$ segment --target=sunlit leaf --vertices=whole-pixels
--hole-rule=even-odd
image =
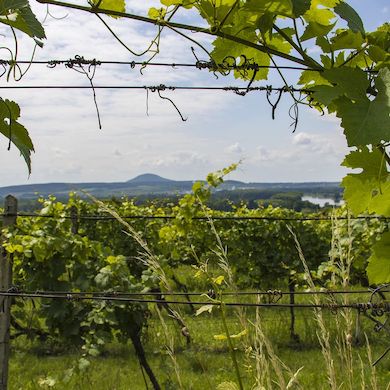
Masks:
[[[224,278],[225,279],[223,275],[221,275],[215,278],[213,278],[213,282],[218,285],[220,285],[224,282]]]
[[[125,12],[126,8],[125,0],[92,0],[92,2],[95,6],[99,4],[100,9],[116,11],[117,12]],[[118,18],[120,16],[113,15],[109,15],[114,18]]]
[[[384,232],[379,241],[374,245],[372,249],[373,253],[369,259],[369,263],[367,269],[367,273],[369,280],[370,284],[375,284],[377,285],[390,282],[390,232]]]
[[[148,12],[148,17],[152,19],[158,20],[163,19],[166,13],[166,10],[162,8],[158,9],[154,7],[151,7]]]
[[[348,206],[355,215],[366,212],[375,213],[382,215],[390,215],[390,186],[389,177],[383,155],[377,148],[372,151],[365,147],[360,150],[351,152],[345,159],[342,165],[354,169],[362,169],[362,172],[348,174],[342,181],[342,185],[345,189],[344,196]]]

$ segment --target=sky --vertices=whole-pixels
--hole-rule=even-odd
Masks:
[[[32,156],[32,172],[30,176],[23,160],[15,147],[8,151],[6,139],[0,139],[1,186],[53,182],[115,182],[126,181],[142,173],[154,173],[171,179],[182,180],[202,179],[209,173],[241,160],[240,167],[228,178],[251,182],[282,182],[339,181],[348,171],[339,165],[348,149],[337,118],[329,115],[321,116],[314,110],[301,107],[298,128],[293,134],[288,111],[291,104],[287,96],[283,96],[273,121],[271,117],[271,110],[264,93],[254,92],[244,97],[225,91],[167,91],[162,94],[173,100],[187,120],[183,122],[171,104],[151,92],[146,96],[145,90],[95,90],[103,128],[99,128],[91,89],[75,90],[2,90],[2,98],[13,99],[21,106],[21,122],[29,131],[34,143],[35,151]],[[50,15],[44,24],[47,38],[43,48],[37,51],[35,60],[68,59],[80,55],[87,59],[130,61],[143,61],[149,57],[135,57],[119,44],[96,17],[84,13],[51,6]],[[96,68],[94,85],[156,85],[217,86],[240,85],[239,81],[230,77],[216,77],[207,71],[181,68],[147,67],[141,74],[138,67],[107,65]],[[62,65],[49,69],[44,65],[33,65],[20,82],[9,81],[8,85],[89,85],[88,79],[83,75]],[[104,18],[117,35],[134,51],[143,51],[154,37],[156,28],[139,22]],[[195,62],[191,49],[192,43],[173,33],[164,32],[161,41],[160,52],[154,61],[174,63]],[[368,31],[389,20],[390,10],[387,0],[350,0],[349,2],[360,14]],[[127,0],[127,11],[145,16],[148,7],[159,5],[158,1]],[[18,34],[18,52],[20,60],[29,60],[34,43],[27,37]],[[45,16],[47,7],[30,0],[33,10],[41,21]],[[7,28],[0,26],[2,45],[12,47],[13,43]],[[184,12],[176,19],[194,25],[197,21],[193,14]],[[283,86],[277,75],[272,75],[260,85]],[[194,33],[193,37],[210,48],[211,39]],[[9,59],[5,50],[0,49],[0,58]],[[6,86],[6,80],[2,76],[0,86]],[[297,74],[288,75],[292,83]],[[197,50],[199,58],[207,59]],[[74,3],[87,4],[83,0]]]

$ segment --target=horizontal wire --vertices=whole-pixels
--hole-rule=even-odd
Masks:
[[[15,61],[9,60],[4,60],[0,59],[0,65],[14,65],[18,64],[37,65],[46,65],[50,68],[54,68],[58,65],[64,65],[71,68],[75,65],[90,65],[94,66],[107,65],[125,65],[134,68],[135,66],[148,67],[157,66],[174,68],[179,67],[185,67],[201,69],[207,69],[238,70],[274,69],[312,71],[320,72],[323,70],[306,67],[288,66],[260,65],[255,63],[251,63],[240,65],[224,63],[220,64],[210,61],[198,61],[194,63],[156,62],[125,61],[113,60],[98,60],[96,59],[88,60],[81,57],[80,58],[70,59],[38,60],[31,61],[27,60],[19,60]]]
[[[147,303],[166,304],[189,305],[203,306],[204,305],[218,306],[245,307],[282,308],[309,308],[328,309],[332,310],[342,308],[351,308],[360,310],[381,309],[386,311],[390,311],[390,302],[385,301],[380,303],[374,303],[370,302],[342,304],[342,303],[307,304],[269,303],[232,302],[202,301],[204,302],[196,301],[189,302],[187,301],[168,300],[154,299],[140,299],[124,297],[100,296],[85,295],[79,296],[74,296],[70,294],[56,295],[58,294],[31,293],[9,292],[0,292],[0,296],[9,297],[31,298],[62,299],[72,301],[82,300],[99,301],[107,301],[133,303]]]
[[[137,86],[131,85],[127,86],[123,85],[94,85],[92,89],[113,89],[136,90],[148,90],[152,92],[160,91],[190,90],[217,91],[230,91],[237,92],[241,91],[245,92],[260,91],[266,91],[293,92],[310,93],[314,92],[313,90],[290,87],[254,86],[249,87],[227,86],[222,87],[216,86],[167,86],[161,84],[157,86]],[[91,85],[11,85],[6,85],[4,86],[0,86],[0,90],[3,89],[91,89]]]
[[[40,293],[64,296],[62,295],[81,296],[87,295],[88,296],[120,297],[143,296],[203,296],[207,297],[215,293],[210,291],[206,292],[174,292],[170,291],[164,292],[158,292],[154,291],[148,292],[120,292],[116,291],[110,292],[83,292],[61,291],[42,291],[38,290],[33,293]],[[353,294],[373,294],[375,290],[342,290],[308,291],[294,291],[269,290],[265,291],[239,291],[235,292],[231,291],[224,291],[220,293],[223,296],[273,296],[278,298],[283,296],[294,295],[320,295]],[[390,290],[381,290],[382,293],[390,292]]]
[[[73,59],[35,60],[31,61],[27,60],[16,60],[18,61],[0,59],[0,65],[20,65],[24,64],[29,65],[46,65],[50,68],[54,68],[58,65],[64,65],[70,68],[76,65],[90,65],[94,66],[109,65],[125,65],[133,68],[137,66],[145,67],[154,66],[168,67],[173,68],[182,67],[213,70],[245,70],[268,69],[294,70],[303,71],[323,72],[323,69],[318,69],[306,67],[290,66],[260,65],[256,63],[245,63],[240,65],[234,64],[230,64],[226,62],[219,64],[212,61],[198,61],[194,63],[157,62],[108,60],[99,60],[95,59],[89,60],[81,56],[77,56]],[[378,70],[366,69],[361,69],[367,73],[378,73]]]
[[[370,215],[368,216],[347,217],[341,216],[336,218],[328,217],[282,217],[260,216],[195,216],[190,218],[193,220],[208,221],[213,220],[217,220],[248,221],[252,220],[265,221],[321,221],[354,220],[373,220],[371,219],[389,221],[390,217],[376,216]],[[110,221],[117,220],[117,218],[113,216],[97,215],[80,215],[76,217],[66,215],[62,216],[58,216],[50,214],[43,215],[32,213],[19,213],[15,214],[0,214],[0,218],[9,217],[34,218],[65,219],[101,221]],[[156,219],[171,220],[178,217],[174,215],[122,215],[118,216],[123,219]]]

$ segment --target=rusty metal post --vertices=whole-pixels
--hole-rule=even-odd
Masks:
[[[10,337],[11,297],[2,296],[4,297],[0,297],[0,390],[7,390],[8,382],[8,371],[10,347]],[[12,256],[5,251],[1,244],[0,251],[0,291],[8,291],[12,285]],[[5,199],[3,221],[3,227],[8,227],[16,225],[17,207],[17,199],[9,194]],[[1,236],[0,243],[2,244],[5,240]]]

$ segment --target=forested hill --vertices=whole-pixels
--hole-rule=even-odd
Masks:
[[[68,193],[72,191],[83,191],[100,198],[127,196],[131,197],[150,194],[159,194],[163,195],[178,194],[182,194],[190,191],[194,182],[193,180],[182,181],[172,180],[153,174],[147,173],[138,176],[125,182],[110,182],[106,183],[102,182],[82,183],[57,183],[35,184],[1,187],[0,190],[0,198],[4,198],[6,195],[11,194],[21,199],[34,199],[40,196],[54,195],[60,198],[67,197]],[[276,190],[279,192],[289,192],[293,191],[308,194],[313,194],[332,197],[341,195],[342,190],[338,182],[316,182],[294,183],[246,183],[238,181],[226,180],[217,190]]]

